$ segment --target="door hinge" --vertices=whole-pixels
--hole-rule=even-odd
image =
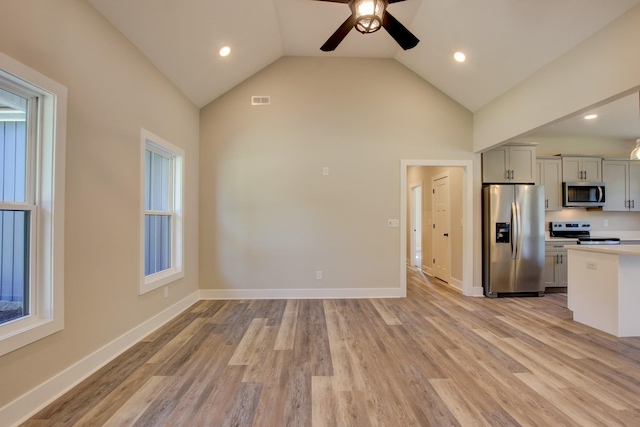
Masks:
[[[435,194],[435,189],[432,189],[432,193]]]
[[[432,262],[435,264],[436,260],[435,259],[435,257]]]
[[[433,223],[432,226],[433,229],[435,229],[435,223]]]

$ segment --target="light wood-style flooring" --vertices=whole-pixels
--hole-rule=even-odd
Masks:
[[[25,426],[424,426],[640,426],[640,338],[619,339],[572,321],[563,293],[537,298],[468,298],[447,286],[410,270],[407,299],[201,301],[113,361],[29,420]]]

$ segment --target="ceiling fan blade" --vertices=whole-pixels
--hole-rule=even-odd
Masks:
[[[404,1],[406,0],[388,0],[389,5],[390,4]],[[320,0],[323,1],[327,1],[325,0]]]
[[[320,49],[325,52],[329,51],[333,51],[342,41],[355,25],[355,16],[353,13],[334,33],[325,43]]]
[[[388,12],[385,12],[382,25],[386,30],[405,51],[416,46],[420,41],[405,27]]]
[[[349,2],[349,0],[315,0],[318,1],[332,2],[348,4]],[[403,0],[393,0],[396,1],[405,1]]]

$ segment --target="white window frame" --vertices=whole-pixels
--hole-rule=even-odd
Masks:
[[[14,204],[18,210],[31,210],[31,229],[29,271],[30,271],[29,312],[26,316],[0,325],[0,356],[32,343],[64,329],[64,203],[67,88],[8,56],[0,52],[0,75],[4,82],[31,96],[37,107],[32,113],[37,113],[37,119],[30,130],[32,139],[28,156],[32,156],[27,181],[28,193],[26,203]]]
[[[141,129],[140,144],[141,171],[140,194],[140,210],[141,214],[140,237],[140,295],[161,287],[184,277],[183,260],[183,194],[184,172],[184,150],[144,129]],[[171,211],[171,267],[153,274],[145,275],[145,215],[152,212],[145,210],[145,178],[146,174],[145,153],[149,150],[171,158],[170,189],[169,207]]]

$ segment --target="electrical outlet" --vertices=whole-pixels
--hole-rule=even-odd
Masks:
[[[399,220],[397,219],[389,219],[388,222],[388,227],[392,228],[396,228],[399,227]]]
[[[324,176],[328,176],[329,174],[329,167],[325,166],[324,168],[323,166],[323,174]]]
[[[609,223],[608,219],[605,219],[604,222],[604,227],[608,227]]]
[[[595,262],[588,262],[590,261],[586,262],[586,268],[588,269],[597,270],[597,263]]]
[[[323,276],[323,272],[321,271],[316,271],[316,279],[318,280],[322,280]]]

